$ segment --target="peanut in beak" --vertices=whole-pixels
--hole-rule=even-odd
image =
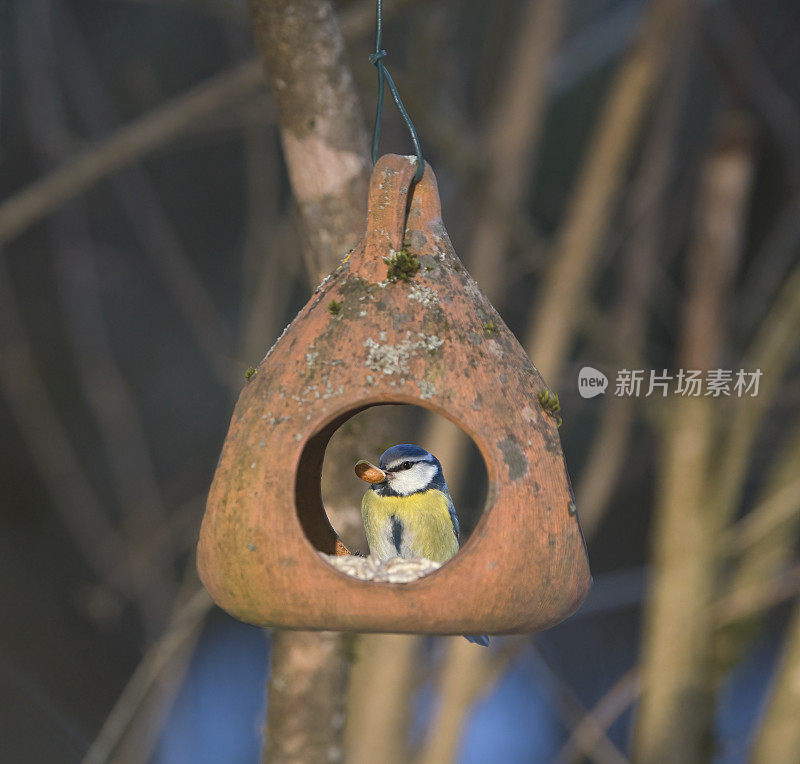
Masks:
[[[354,468],[357,476],[366,482],[374,484],[382,482],[386,479],[387,475],[384,471],[369,462],[364,460],[360,460],[356,464]]]

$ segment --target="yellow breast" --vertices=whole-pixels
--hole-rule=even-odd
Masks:
[[[450,502],[447,496],[438,490],[432,489],[407,496],[381,496],[371,489],[366,492],[362,502],[362,514],[371,554],[381,559],[396,557],[421,557],[441,562],[449,559],[458,551],[458,543],[450,514]]]

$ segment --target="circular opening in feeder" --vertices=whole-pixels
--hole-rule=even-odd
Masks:
[[[479,520],[485,506],[488,487],[487,469],[478,447],[462,429],[445,417],[419,406],[408,404],[380,404],[366,407],[354,414],[341,417],[308,443],[304,451],[297,477],[297,509],[306,537],[331,565],[360,579],[396,582],[413,580],[438,568],[444,561],[429,561],[420,556],[408,560],[410,535],[395,559],[380,561],[370,551],[361,512],[362,497],[371,486],[355,474],[355,463],[363,459],[377,466],[382,452],[397,444],[413,444],[431,453],[439,459],[459,520],[459,549],[463,547]],[[331,529],[351,555],[336,558],[335,539]],[[313,475],[316,464],[321,468],[321,474]],[[315,487],[317,502],[312,501]]]

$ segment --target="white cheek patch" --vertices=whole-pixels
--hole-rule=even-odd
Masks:
[[[425,490],[433,479],[437,472],[436,466],[432,464],[424,462],[418,462],[412,468],[393,473],[390,482],[391,488],[397,493],[403,495],[409,495],[418,491]]]

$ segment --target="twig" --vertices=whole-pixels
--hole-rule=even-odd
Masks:
[[[752,259],[752,263],[743,280],[748,288],[742,298],[742,305],[740,327],[745,331],[751,331],[758,326],[759,313],[779,289],[782,281],[790,270],[797,256],[798,247],[800,243],[800,192],[789,199],[779,211],[773,224],[757,253]]]
[[[748,470],[750,457],[755,440],[765,420],[800,341],[800,263],[789,274],[744,355],[741,367],[752,371],[761,370],[762,374],[758,396],[748,398],[747,405],[738,406],[730,412],[727,429],[715,468],[718,474],[725,476],[713,498],[718,505],[719,512],[731,517],[739,504]]]
[[[90,146],[52,172],[20,190],[0,204],[0,247],[20,235],[41,219],[68,200],[83,193],[104,178],[147,154],[168,144],[201,120],[238,100],[245,98],[264,82],[262,64],[259,59],[251,59],[212,77],[162,106],[124,126]],[[342,30],[347,37],[363,33],[372,21],[364,7],[358,6],[343,15]],[[387,15],[406,4],[398,1],[387,6]]]
[[[800,482],[797,476],[797,465],[800,461],[800,421],[782,449],[760,495],[760,501],[741,521],[722,537],[720,554],[734,554],[734,568],[727,583],[728,602],[735,604],[727,612],[736,614],[736,603],[747,602],[749,598],[769,598],[776,578],[792,559],[800,529]],[[733,619],[728,623],[732,628],[720,628],[715,638],[715,653],[719,675],[741,658],[758,633],[762,620],[761,614],[745,607],[742,619]]]
[[[52,501],[75,544],[96,574],[115,589],[146,607],[152,588],[160,583],[151,576],[148,567],[135,565],[122,538],[110,522],[51,403],[48,392],[26,340],[19,309],[10,281],[4,258],[0,256],[0,392],[8,404],[8,410],[33,458]]]
[[[558,386],[579,315],[579,308],[590,286],[596,267],[595,257],[610,224],[610,214],[648,104],[661,75],[677,32],[686,21],[687,3],[654,0],[649,8],[637,41],[620,66],[585,154],[586,159],[571,197],[552,252],[551,265],[541,284],[526,344],[529,356],[552,385]]]
[[[622,260],[618,303],[611,319],[612,325],[607,333],[613,340],[615,354],[625,368],[635,368],[635,360],[641,353],[646,331],[648,297],[655,281],[659,253],[663,248],[663,219],[677,132],[688,85],[694,49],[694,35],[690,27],[678,37],[664,89],[659,98],[653,126],[643,152],[642,161],[628,198],[628,214],[632,227]],[[610,395],[604,401],[599,424],[591,449],[577,484],[577,503],[584,533],[591,538],[601,520],[621,471],[634,419],[633,398]]]
[[[226,105],[252,92],[263,80],[258,61],[249,61],[227,72],[215,76],[181,96],[121,128],[108,137],[87,148],[49,174],[35,181],[0,204],[0,246],[21,234],[42,218],[69,200],[83,193],[100,180],[148,153],[165,145],[198,120]]]
[[[626,46],[635,32],[637,23],[640,19],[641,5],[637,0],[627,0],[615,4],[603,13],[598,15],[597,19],[567,39],[559,52],[552,62],[549,74],[550,85],[554,93],[563,93],[574,87],[614,59]]]
[[[714,605],[713,612],[716,625],[722,627],[759,614],[783,601],[796,597],[800,592],[800,564],[795,564],[768,580],[744,585],[733,590],[718,600]]]
[[[641,692],[641,684],[638,667],[634,667],[618,680],[574,729],[554,761],[560,764],[578,761],[581,754],[590,752],[599,731],[605,732],[628,707],[635,702]],[[717,601],[714,606],[717,629],[722,628],[745,615],[758,613],[796,595],[800,589],[800,566],[794,566],[766,586],[754,587],[746,591],[742,591]],[[796,713],[797,701],[793,700],[790,706],[792,726],[796,728]],[[778,749],[795,752],[797,745]],[[760,761],[767,762],[780,760],[764,756]],[[776,672],[776,677],[786,677],[783,670]],[[790,626],[787,639],[791,638],[793,631]]]
[[[550,665],[541,652],[534,643],[533,650],[537,668],[555,691],[557,708],[567,729],[574,733],[580,725],[590,729],[591,735],[589,741],[580,734],[575,741],[583,743],[582,752],[598,764],[623,764],[629,760],[609,739],[604,730],[586,710],[581,702],[569,686]]]
[[[787,523],[797,523],[800,512],[800,477],[779,489],[749,512],[734,526],[730,529],[722,541],[726,552],[730,554],[740,554],[753,545],[760,544],[769,536],[773,541],[777,531],[782,537],[787,535],[785,527]],[[790,539],[794,534],[788,533]]]
[[[634,667],[619,679],[606,693],[586,716],[593,718],[583,720],[574,728],[570,737],[554,760],[560,764],[577,761],[581,753],[589,753],[598,730],[606,731],[616,720],[641,694],[641,685],[638,667]],[[714,605],[716,628],[720,629],[746,616],[758,613],[797,595],[800,590],[800,566],[794,566],[765,585],[743,589],[716,601]],[[797,701],[792,701],[791,710],[792,726],[796,728],[796,713]],[[795,752],[797,745],[779,749]],[[776,677],[786,677],[784,671],[776,671]],[[758,761],[769,762],[777,759],[766,757]],[[791,626],[787,634],[791,635],[793,631]]]
[[[641,693],[641,684],[638,666],[634,667],[621,677],[605,694],[572,731],[571,735],[554,760],[558,764],[578,761],[581,755],[590,753],[597,734],[601,731],[605,733],[618,718],[634,703]],[[717,629],[722,628],[745,615],[758,613],[796,595],[800,589],[800,566],[795,566],[764,586],[741,591],[717,601],[714,605]],[[795,728],[797,700],[790,705],[792,723]],[[798,746],[790,746],[784,750],[795,751]],[[762,761],[770,763],[773,759],[766,756]],[[775,676],[787,676],[781,670]],[[789,634],[793,633],[790,626]]]
[[[800,636],[800,601],[795,607],[794,614],[787,630],[783,650],[775,672],[771,696],[759,728],[751,753],[750,761],[754,764],[791,764],[800,749],[800,726],[797,714],[800,707]]]
[[[51,240],[60,277],[59,287],[80,380],[89,406],[98,424],[120,501],[127,509],[128,530],[138,529],[139,538],[166,524],[165,510],[159,495],[154,466],[132,395],[112,353],[99,302],[96,267],[85,211],[78,200],[54,217],[51,222]],[[24,79],[29,126],[40,152],[39,161],[43,167],[57,160],[69,141],[66,131],[66,118],[55,81],[52,56],[54,45],[47,2],[32,0],[18,6],[18,31],[21,68]],[[164,576],[165,564],[154,564],[162,579],[163,585],[152,591],[149,627],[160,629],[174,595],[173,582]],[[74,272],[76,265],[81,277],[81,287],[76,282]]]
[[[205,619],[200,617],[193,632],[188,636],[161,669],[156,680],[146,694],[142,696],[138,705],[131,715],[115,745],[112,760],[133,764],[149,764],[170,719],[170,714],[192,663],[192,659],[204,629]],[[171,624],[178,618],[193,596],[199,595],[195,560],[191,556],[186,562],[183,578],[165,633],[169,630]],[[146,652],[143,661],[148,657]]]
[[[149,693],[165,669],[189,640],[196,638],[207,614],[214,606],[205,590],[198,590],[178,612],[164,635],[148,652],[133,674],[84,759],[82,764],[105,764],[112,756],[116,747]]]
[[[582,755],[589,755],[614,722],[634,703],[640,692],[640,681],[638,667],[634,667],[625,673],[600,699],[595,705],[573,729],[568,739],[554,759],[554,764],[571,764],[579,761]]]
[[[298,258],[285,255],[299,250],[300,244],[297,232],[297,222],[292,215],[281,214],[279,207],[279,145],[276,130],[266,130],[261,126],[257,115],[247,115],[244,129],[246,216],[242,282],[243,286],[240,367],[244,368],[263,358],[266,349],[273,343],[285,324],[287,309],[292,296],[291,284],[301,277],[301,264]]]
[[[549,65],[560,42],[565,10],[563,0],[544,0],[525,3],[499,88],[485,131],[485,152],[482,158],[486,171],[482,182],[501,209],[517,209],[522,205],[534,171],[537,148],[546,113]],[[507,285],[502,264],[506,259],[510,242],[509,228],[506,220],[490,207],[482,211],[472,232],[466,262],[472,275],[492,302],[499,302]]]
[[[714,626],[711,609],[715,591],[718,564],[717,539],[725,521],[708,500],[713,480],[710,467],[715,444],[715,418],[720,407],[712,398],[676,397],[665,412],[662,434],[663,457],[657,490],[651,594],[645,614],[645,633],[642,652],[643,697],[639,707],[634,745],[634,758],[639,762],[701,762],[711,723]],[[728,296],[741,246],[743,213],[747,202],[753,166],[752,142],[747,127],[734,118],[722,123],[704,167],[697,207],[695,236],[687,258],[687,296],[677,362],[684,369],[713,368],[720,360],[725,341]]]
[[[489,650],[477,648],[460,638],[449,640],[439,680],[439,704],[420,751],[411,759],[417,764],[429,764],[454,760],[468,713],[478,699],[490,693],[503,674],[508,668],[531,643],[529,635],[498,639]]]
[[[478,697],[490,690],[489,681],[495,674],[490,669],[490,659],[486,648],[471,644],[461,637],[449,639],[438,684],[438,705],[421,751],[415,760],[416,764],[437,764],[454,761],[467,713]]]
[[[500,302],[509,283],[504,265],[515,234],[506,211],[519,211],[533,175],[537,147],[546,112],[549,64],[559,43],[565,10],[563,0],[525,3],[506,69],[507,74],[486,125],[486,154],[482,163],[485,168],[480,187],[492,204],[484,205],[472,232],[466,262],[471,274],[492,302]],[[447,477],[451,485],[459,485],[467,467],[466,443],[449,421],[440,416],[428,416],[422,440],[447,468]]]
[[[784,91],[770,71],[750,31],[744,24],[732,5],[725,3],[714,3],[709,9],[707,28],[712,43],[723,60],[726,68],[743,92],[744,100],[751,103],[757,108],[767,127],[773,134],[782,150],[789,169],[790,181],[796,190],[800,182],[800,112],[793,97]]]
[[[235,376],[231,363],[231,331],[196,269],[143,170],[136,166],[123,169],[111,178],[111,185],[124,212],[131,223],[131,229],[185,320],[216,378],[224,386],[229,386]],[[58,22],[65,31],[60,37],[65,43],[60,59],[67,72],[66,85],[78,112],[92,136],[99,138],[119,121],[82,41],[78,26],[68,7],[61,4]]]
[[[420,670],[422,637],[414,635],[369,634],[360,636],[357,643],[357,654],[352,673],[345,743],[347,764],[371,764],[377,760],[385,764],[405,764],[408,760],[408,736],[411,720],[411,698]]]

